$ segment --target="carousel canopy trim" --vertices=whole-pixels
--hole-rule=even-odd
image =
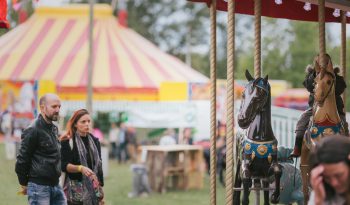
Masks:
[[[309,21],[318,22],[318,5],[316,4],[317,0],[284,0],[280,1],[272,0],[262,0],[262,16],[270,17],[275,18],[280,18],[294,20]],[[334,0],[326,0],[326,4],[325,15],[326,22],[341,22],[341,17],[333,14],[335,9],[342,9],[346,11],[350,11],[349,1]],[[235,13],[243,14],[254,15],[254,0],[235,0]],[[227,11],[227,0],[217,0],[217,10]],[[208,6],[211,4],[211,0],[191,0],[189,1],[206,3]],[[305,9],[304,7],[306,3],[311,3],[309,8]],[[348,18],[347,20],[349,23],[350,21]]]
[[[52,8],[48,7],[39,7],[31,18],[26,22],[4,35],[0,39],[0,80],[52,80],[61,88],[79,88],[87,86],[88,40],[88,5],[76,5],[71,7]],[[132,30],[119,25],[109,6],[103,5],[95,5],[94,32],[94,56],[93,85],[94,89],[124,89],[129,88],[157,90],[162,82],[207,82],[208,78],[188,66],[174,57],[167,54]]]

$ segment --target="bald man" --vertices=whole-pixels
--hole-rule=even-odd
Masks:
[[[28,194],[28,201],[30,205],[38,204],[41,205],[67,205],[66,200],[62,188],[58,185],[61,172],[61,162],[60,145],[58,139],[58,129],[53,123],[53,121],[58,121],[61,104],[59,97],[55,94],[49,93],[41,97],[39,101],[40,109],[41,112],[36,120],[27,128],[23,132],[21,138],[22,138],[21,147],[17,158],[15,170],[17,174],[19,182],[21,186],[21,194]]]

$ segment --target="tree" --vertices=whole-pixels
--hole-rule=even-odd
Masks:
[[[187,35],[191,35],[191,45],[198,45],[207,43],[206,38],[207,40],[208,35],[206,27],[208,24],[208,10],[206,6],[202,4],[191,3],[166,0],[162,1],[156,0],[150,0],[146,1],[140,0],[131,0],[127,2],[128,14],[128,25],[143,36],[159,46],[164,50],[172,54],[178,55],[181,54],[185,54],[186,40]]]
[[[303,79],[305,75],[304,69],[308,64],[312,64],[314,56],[318,53],[318,24],[316,23],[291,21],[290,24],[291,27],[289,31],[289,34],[294,37],[289,43],[289,47],[286,58],[287,66],[286,64],[287,70],[285,74],[288,81],[294,86],[298,87],[302,87]]]
[[[350,88],[349,90],[350,85],[346,79],[349,79],[350,77],[349,64],[350,66],[350,57],[348,53],[347,52],[346,58],[346,73],[345,82],[347,83],[347,87],[345,90],[346,99],[345,110],[348,111],[350,110]],[[341,46],[339,45],[328,49],[327,50],[331,57],[334,65],[340,65],[340,52]],[[346,48],[350,48],[350,38],[347,38],[346,42],[347,42]],[[350,51],[346,51],[348,52]]]

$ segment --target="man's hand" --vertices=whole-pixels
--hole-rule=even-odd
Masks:
[[[311,185],[314,191],[315,195],[315,203],[316,205],[323,204],[324,200],[325,202],[326,197],[325,186],[324,188],[323,178],[322,173],[323,175],[324,168],[322,165],[318,165],[318,166],[311,170],[311,178],[310,176]]]
[[[19,191],[16,193],[19,195],[27,195],[27,186],[21,186]]]

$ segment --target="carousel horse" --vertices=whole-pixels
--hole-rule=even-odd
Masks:
[[[271,196],[271,203],[278,203],[280,195],[280,180],[282,173],[281,165],[277,161],[277,141],[272,130],[271,123],[271,89],[268,81],[268,77],[254,79],[247,70],[245,74],[249,82],[244,91],[242,96],[242,100],[238,116],[238,123],[241,128],[248,129],[247,135],[240,139],[240,146],[237,153],[241,153],[238,161],[234,187],[236,188],[234,192],[234,204],[240,204],[240,191],[239,189],[243,182],[243,194],[242,205],[249,205],[249,190],[254,182],[254,186],[260,186],[262,181],[264,193],[264,204],[269,204],[269,177],[274,176],[275,180],[275,188]]]
[[[336,79],[331,59],[328,54],[326,56],[327,67],[322,68],[319,64],[317,56],[315,59],[315,70],[317,74],[315,80],[314,99],[313,114],[310,120],[310,125],[306,132],[303,140],[303,144],[301,152],[301,160],[300,165],[302,176],[303,186],[304,200],[306,204],[309,197],[309,175],[310,171],[309,164],[308,160],[310,151],[313,150],[317,142],[322,138],[329,135],[340,134],[344,134],[344,128],[338,113],[337,109],[335,93],[335,81]]]

